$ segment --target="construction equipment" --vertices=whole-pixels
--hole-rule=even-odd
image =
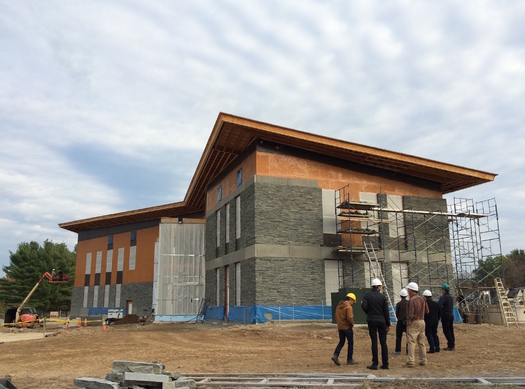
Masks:
[[[22,311],[25,305],[41,283],[46,278],[50,284],[66,284],[69,280],[69,276],[61,273],[60,271],[57,275],[53,270],[53,274],[48,273],[50,272],[45,272],[30,292],[19,306],[17,307],[15,317],[13,323],[20,327],[24,326],[29,327],[33,327],[38,324],[39,319],[37,314],[36,316],[36,310],[29,315],[22,315]]]
[[[514,326],[519,327],[514,310],[509,301],[507,293],[505,289],[502,281],[500,277],[495,277],[494,281],[500,305],[501,314],[502,316],[503,324],[508,327],[511,325],[516,325]]]

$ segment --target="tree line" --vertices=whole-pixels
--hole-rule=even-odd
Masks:
[[[475,272],[475,276],[483,286],[492,287],[494,286],[494,277],[501,277],[505,282],[505,288],[518,288],[525,287],[525,250],[521,249],[515,249],[509,254],[501,256],[489,257],[485,260],[480,260]]]
[[[0,279],[0,312],[4,312],[7,308],[20,305],[41,278],[45,272],[52,273],[54,268],[57,274],[60,271],[69,275],[69,281],[65,284],[50,284],[46,278],[42,281],[25,306],[35,307],[39,313],[46,313],[50,311],[69,311],[71,302],[71,296],[74,279],[76,256],[76,248],[71,252],[65,243],[57,243],[47,240],[41,245],[35,241],[19,243],[16,252],[10,252],[10,265],[1,267],[7,276]]]

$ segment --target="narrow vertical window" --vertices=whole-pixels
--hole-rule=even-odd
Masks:
[[[88,300],[89,290],[89,286],[84,286],[83,304],[83,308],[88,307]]]
[[[219,209],[216,213],[216,247],[220,247],[220,234],[221,228],[220,230],[221,222],[221,216],[220,211]]]
[[[239,187],[242,183],[242,168],[237,171],[237,175],[236,178],[237,178],[236,182],[236,186]]]
[[[118,284],[122,284],[123,282],[123,277],[124,257],[124,248],[120,248],[118,249],[117,266],[117,279],[116,283]]]
[[[217,202],[218,201],[219,203],[222,199],[222,186],[219,186],[217,194],[218,198]]]
[[[104,290],[104,307],[109,307],[109,301],[110,285],[105,285]]]
[[[101,272],[102,252],[103,251],[98,251],[96,255],[95,275],[95,285],[100,285]]]
[[[98,295],[99,287],[97,284],[95,287],[94,285],[93,302],[92,307],[98,307]]]
[[[136,246],[131,246],[130,249],[129,268],[129,270],[135,270],[136,262]]]
[[[111,284],[111,280],[112,264],[113,250],[108,250],[107,253],[106,271],[106,275],[105,284],[107,285]]]
[[[84,286],[89,286],[90,282],[91,269],[92,257],[92,253],[87,253],[86,256],[86,260],[85,277]]]
[[[228,243],[229,243],[230,239],[230,232],[229,234],[230,227],[229,229],[230,221],[230,203],[227,203],[225,209],[225,242]]]
[[[236,235],[236,240],[240,239],[241,235],[241,201],[240,196],[237,196],[235,200],[236,202],[236,218],[235,223],[236,231],[235,229]]]
[[[240,307],[241,303],[241,264],[242,263],[239,262],[235,263],[235,305]]]
[[[220,302],[219,298],[220,294],[220,275],[218,267],[216,270],[215,268],[216,278],[216,285],[215,302],[215,306],[219,306],[219,302]]]
[[[107,249],[109,250],[113,249],[113,236],[108,236],[108,244]]]

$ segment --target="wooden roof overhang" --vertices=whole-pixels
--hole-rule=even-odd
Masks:
[[[247,148],[252,141],[259,138],[319,154],[333,156],[340,159],[434,182],[440,184],[444,194],[474,186],[494,180],[496,174],[480,171],[405,154],[344,141],[269,124],[224,113],[220,113],[205,148],[184,200],[180,202],[59,224],[60,227],[76,232],[84,230],[136,222],[159,219],[163,217],[176,217],[191,213],[201,213],[205,212],[206,191],[208,184],[230,163]]]

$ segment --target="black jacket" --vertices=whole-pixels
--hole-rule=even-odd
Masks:
[[[453,312],[454,304],[453,297],[448,293],[450,292],[445,292],[440,298],[438,302],[438,304],[441,310],[441,315],[444,316],[453,316]]]
[[[438,324],[441,317],[441,311],[437,302],[432,300],[429,298],[430,299],[426,299],[426,303],[429,309],[429,313],[424,315],[424,319],[425,323],[430,325],[433,324]]]
[[[367,315],[367,322],[378,322],[385,323],[387,327],[391,325],[390,320],[390,315],[388,307],[388,300],[386,296],[385,296],[376,289],[372,289],[372,290],[366,293],[363,298],[361,304],[363,310]]]

